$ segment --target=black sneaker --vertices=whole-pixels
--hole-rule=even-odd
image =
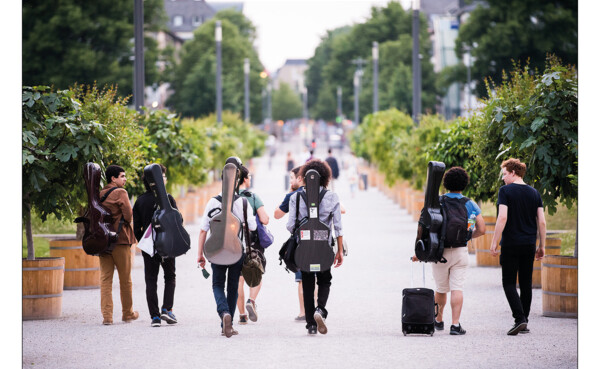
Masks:
[[[324,313],[320,308],[316,308],[315,312],[313,316],[317,324],[317,328],[320,334],[327,334],[327,328],[325,322]]]
[[[163,308],[162,310],[161,319],[166,321],[169,324],[176,324],[177,322],[177,320],[175,316],[172,311],[173,310],[169,311]]]
[[[312,325],[308,327],[308,334],[311,335],[316,335],[317,333],[317,327],[316,325]]]
[[[464,330],[460,324],[459,322],[458,328],[457,326],[451,325],[450,330],[450,335],[462,335],[466,334],[466,330]]]
[[[530,330],[527,328],[522,329],[519,333],[521,334],[525,334],[530,333]]]
[[[434,320],[434,326],[436,330],[444,330],[444,323],[443,321],[441,322],[436,321],[438,320]]]
[[[161,325],[161,318],[157,316],[156,316],[152,318],[151,327],[160,327]]]
[[[507,335],[516,335],[524,329],[528,328],[527,327],[527,322],[522,322],[520,323],[516,323],[507,333]]]

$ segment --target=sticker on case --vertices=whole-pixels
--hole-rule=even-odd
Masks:
[[[303,240],[310,240],[310,230],[301,230],[300,233],[300,239]]]

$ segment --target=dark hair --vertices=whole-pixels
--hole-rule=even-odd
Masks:
[[[328,185],[331,177],[331,170],[329,166],[325,162],[318,159],[312,159],[302,166],[300,170],[300,177],[304,178],[307,172],[312,169],[316,170],[320,176],[320,186],[325,187],[325,189]]]
[[[105,172],[105,176],[108,183],[112,183],[112,177],[117,177],[117,179],[121,172],[125,172],[125,171],[121,166],[115,165],[110,165],[106,168]]]
[[[314,150],[311,150],[309,151],[311,156],[314,154]]]
[[[301,168],[302,168],[302,166],[298,166],[294,168],[290,171],[293,172],[295,176],[298,176],[299,173]]]
[[[332,149],[330,148],[328,148],[328,153],[331,154],[332,153]]]
[[[524,177],[527,169],[526,164],[521,162],[520,161],[519,159],[511,158],[502,162],[501,167],[506,169],[509,172],[513,172],[518,176],[522,178]]]
[[[241,165],[240,168],[240,177],[238,182],[238,186],[243,184],[244,180],[249,177],[249,171],[245,166]]]
[[[461,167],[452,167],[445,172],[443,179],[443,184],[445,188],[449,191],[463,191],[467,186],[469,182],[469,176],[467,172]]]

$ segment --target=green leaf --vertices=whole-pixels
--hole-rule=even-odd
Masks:
[[[547,123],[548,119],[543,117],[538,117],[532,122],[531,127],[532,131],[535,132],[540,128],[544,126],[545,123]]]

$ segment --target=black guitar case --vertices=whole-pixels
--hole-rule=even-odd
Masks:
[[[300,192],[301,198],[305,201],[308,215],[307,220],[301,222],[298,233],[298,246],[296,250],[295,257],[296,265],[301,271],[308,272],[319,272],[329,270],[335,258],[335,254],[329,241],[330,231],[330,227],[319,219],[319,215],[320,203],[327,190],[323,189],[320,193],[320,174],[315,170],[309,170],[306,174],[304,179],[306,192]]]
[[[243,251],[243,245],[240,236],[242,229],[242,223],[240,219],[233,214],[233,205],[236,198],[235,191],[239,176],[239,169],[234,163],[227,163],[223,170],[222,195],[221,212],[213,217],[210,221],[210,231],[204,247],[204,254],[208,260],[212,263],[220,265],[233,265],[241,259]]]
[[[173,208],[169,202],[162,175],[162,170],[158,164],[150,164],[144,168],[144,175],[155,198],[157,206],[152,218],[152,224],[155,234],[154,246],[158,254],[162,257],[176,257],[186,253],[190,248],[190,236],[183,226],[183,220],[182,216],[178,210]]]
[[[427,180],[424,204],[418,224],[417,236],[415,246],[415,254],[420,261],[427,262],[441,262],[445,264],[446,260],[443,256],[444,247],[443,238],[443,232],[445,226],[439,199],[439,189],[445,170],[445,164],[441,162],[431,161],[428,164]]]
[[[85,164],[83,173],[88,199],[88,206],[84,215],[75,219],[75,223],[84,223],[84,235],[82,241],[82,245],[85,252],[90,255],[98,255],[102,253],[111,252],[118,237],[118,233],[112,229],[113,218],[109,210],[102,206],[99,194],[101,175],[101,169],[98,164],[89,162]]]

